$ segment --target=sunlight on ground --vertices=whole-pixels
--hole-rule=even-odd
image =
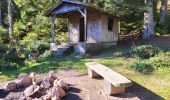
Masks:
[[[0,81],[3,82],[4,82],[11,79],[16,77],[17,75],[22,73],[36,72],[41,72],[45,73],[49,71],[50,70],[56,70],[56,71],[64,69],[73,69],[84,72],[87,72],[87,70],[84,64],[87,62],[92,61],[96,61],[101,63],[109,67],[127,77],[136,83],[140,84],[142,87],[146,88],[151,91],[162,97],[166,99],[170,98],[170,78],[169,80],[170,72],[170,68],[160,69],[159,69],[154,73],[149,75],[145,75],[137,73],[127,68],[127,65],[134,59],[130,59],[122,57],[113,57],[111,54],[110,56],[101,58],[100,57],[92,58],[87,58],[79,56],[75,57],[58,57],[48,58],[40,61],[36,63],[31,63],[31,64],[17,70],[13,70],[2,72],[0,74]]]

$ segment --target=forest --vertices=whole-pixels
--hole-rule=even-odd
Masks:
[[[36,58],[47,50],[49,49],[50,37],[50,25],[49,18],[44,15],[47,10],[58,1],[56,0],[1,0],[0,3],[0,42],[0,52],[1,56],[0,65],[0,69],[6,69],[15,67],[20,66],[18,62],[22,62],[27,59],[32,59]],[[104,0],[99,1],[95,0],[89,1],[85,1],[86,2],[90,3],[103,9],[110,13],[114,14],[120,18],[121,26],[121,32],[118,34],[129,34],[137,29],[143,29],[144,38],[148,38],[149,34],[157,36],[164,34],[170,33],[170,24],[168,23],[170,19],[168,16],[168,5],[167,0],[161,0],[163,1],[155,0],[135,0],[137,1],[129,0]],[[63,19],[59,19],[55,21],[55,43],[59,43],[67,41],[67,20]],[[145,23],[144,17],[146,20],[148,16],[150,20],[148,29],[144,29],[143,27],[147,27]],[[149,30],[149,32],[145,32],[145,30]],[[148,9],[150,12],[146,13]],[[145,17],[144,15],[145,12]]]
[[[108,66],[112,69],[118,72],[134,82],[137,86],[141,85],[142,89],[133,87],[131,92],[136,93],[139,97],[143,98],[143,97],[155,100],[160,98],[165,99],[170,99],[170,84],[169,86],[170,80],[169,78],[170,74],[170,31],[170,1],[166,0],[68,0],[71,1],[82,2],[98,7],[111,14],[115,16],[119,19],[120,25],[120,31],[119,36],[130,36],[136,33],[140,35],[138,38],[141,44],[135,43],[133,38],[129,38],[132,40],[124,41],[120,41],[117,46],[109,49],[103,49],[104,53],[92,52],[95,54],[87,54],[81,55],[73,53],[72,49],[62,56],[57,57],[53,55],[50,51],[50,45],[53,41],[51,34],[50,26],[50,18],[44,15],[48,10],[61,0],[0,0],[0,82],[5,82],[12,79],[16,78],[20,74],[25,73],[29,73],[33,72],[42,74],[47,72],[51,70],[55,71],[69,69],[73,69],[77,71],[86,72],[86,68],[84,64],[90,61],[96,61]],[[69,41],[68,32],[68,20],[66,19],[56,18],[55,22],[55,27],[54,42],[58,45]],[[1,83],[0,86],[1,89]]]

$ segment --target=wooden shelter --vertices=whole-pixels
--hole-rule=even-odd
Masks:
[[[89,51],[91,52],[92,51],[94,52],[102,49],[103,48],[110,47],[117,44],[118,39],[119,27],[119,23],[118,18],[107,12],[99,8],[86,3],[69,1],[67,0],[61,0],[50,9],[45,15],[51,18],[51,30],[52,38],[54,35],[54,18],[67,18],[68,20],[68,27],[69,39],[69,43],[74,46],[76,52],[81,53],[85,53]]]

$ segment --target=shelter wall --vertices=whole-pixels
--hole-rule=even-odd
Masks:
[[[93,43],[102,42],[101,39],[102,35],[101,37],[101,31],[102,27],[101,23],[102,25],[101,20],[101,14],[96,12],[97,13],[88,14],[87,21],[87,43]]]
[[[102,22],[101,26],[102,24],[101,31],[101,41],[104,42],[113,42],[118,41],[118,37],[119,27],[119,23],[117,19],[115,17],[113,20],[113,30],[112,31],[108,29],[108,24],[109,16],[108,16],[104,14],[102,14],[101,17],[101,24]]]
[[[93,43],[110,42],[117,42],[118,40],[119,26],[119,22],[115,17],[113,20],[113,29],[112,31],[108,30],[108,20],[109,16],[105,14],[99,13],[90,13],[89,15],[88,13],[87,20],[87,39],[86,43]],[[79,41],[80,29],[79,31],[80,20],[81,16],[72,16],[68,18],[68,28],[70,40],[70,42],[78,43]]]
[[[73,17],[69,17],[68,20],[68,29],[70,42],[77,42],[75,43],[79,42],[79,27],[80,17],[76,16],[71,16]]]

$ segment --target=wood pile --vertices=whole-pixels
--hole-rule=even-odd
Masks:
[[[5,84],[4,89],[4,91],[11,92],[15,92],[18,88],[22,87],[26,87],[25,91],[23,92],[23,96],[18,100],[59,100],[66,96],[66,92],[69,88],[68,84],[66,83],[62,80],[57,78],[53,71],[50,71],[46,77],[44,78],[37,78],[35,74],[33,73],[29,74],[31,75],[25,74],[19,75],[17,79],[9,82]]]
[[[142,29],[140,28],[138,29],[137,29],[133,31],[132,30],[129,34],[125,35],[120,35],[119,33],[118,39],[119,37],[119,41],[133,40],[140,38],[142,36],[141,31],[142,33]]]

